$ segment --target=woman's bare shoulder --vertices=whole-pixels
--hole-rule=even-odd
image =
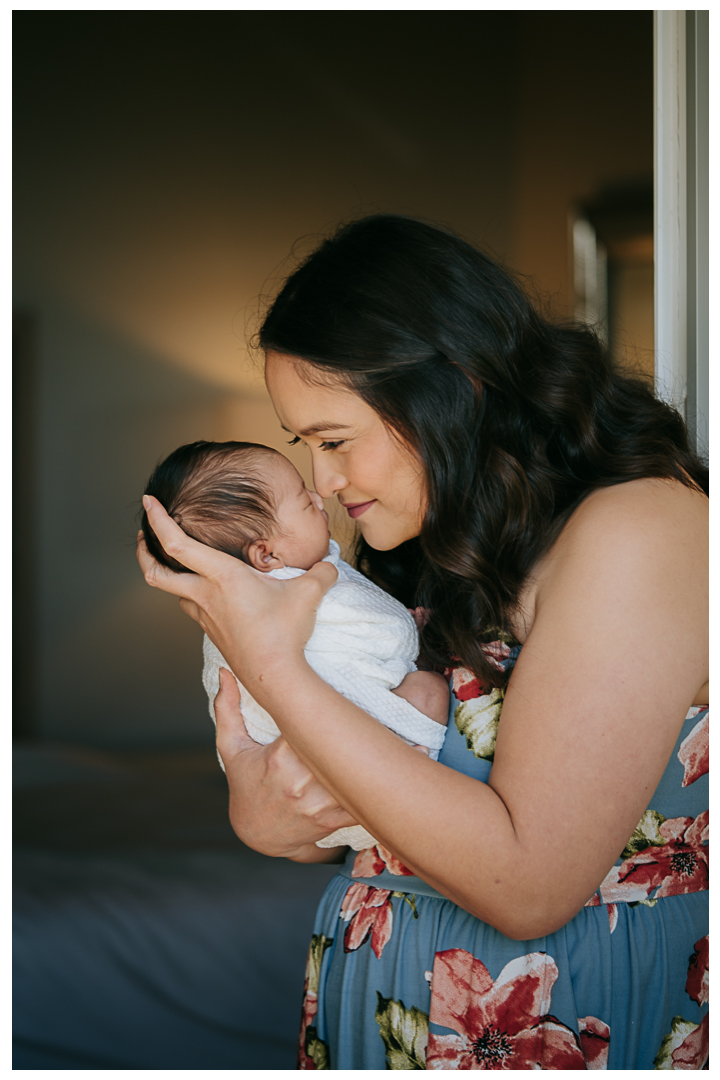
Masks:
[[[707,606],[709,546],[708,531],[708,498],[701,492],[675,481],[649,478],[595,490],[573,512],[552,546],[539,561],[527,582],[519,603],[514,630],[519,641],[526,642],[541,607],[554,606],[564,596],[571,599],[586,594],[592,582],[601,583],[618,601],[630,599],[642,584],[652,597],[689,608],[696,612]]]
[[[642,479],[594,491],[575,510],[552,547],[541,561],[531,584],[532,595],[527,608],[535,614],[540,604],[564,589],[576,593],[582,581],[584,593],[590,581],[605,581],[617,598],[637,593],[643,582],[655,595],[661,588],[666,600],[682,595],[685,602],[695,596],[697,605],[705,602],[707,587],[704,571],[708,560],[708,501],[704,494],[675,481],[656,479]]]
[[[684,520],[687,514],[692,515],[694,522],[698,522],[708,514],[708,499],[702,491],[672,479],[644,478],[594,490],[584,499],[572,516],[571,521],[584,522],[607,515],[615,516],[619,512],[629,520],[640,519],[650,520],[658,515],[669,521],[675,518]]]
[[[669,555],[677,548],[689,553],[693,549],[700,551],[707,546],[708,500],[702,492],[673,480],[647,478],[596,490],[587,497],[572,514],[557,540],[550,554],[565,558],[573,552],[589,554],[597,548],[599,556],[611,557],[621,551],[641,550],[647,553],[653,550]]]

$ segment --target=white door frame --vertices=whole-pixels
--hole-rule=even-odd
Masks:
[[[655,157],[655,372],[657,393],[686,416],[692,441],[703,456],[707,455],[709,383],[708,151],[708,11],[654,11]]]

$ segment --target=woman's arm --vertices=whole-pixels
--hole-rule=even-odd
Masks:
[[[248,635],[240,643],[237,628],[217,643],[252,693],[273,715],[289,744],[341,805],[413,870],[461,906],[513,938],[528,938],[548,933],[567,922],[593,893],[638,822],[664,769],[686,711],[707,675],[702,625],[706,615],[706,592],[701,569],[704,552],[704,499],[676,485],[658,481],[643,481],[595,493],[577,511],[543,565],[530,603],[532,627],[508,690],[490,783],[484,785],[418,755],[320,680],[305,662],[296,637],[283,656],[255,649]],[[205,616],[221,635],[220,619]]]

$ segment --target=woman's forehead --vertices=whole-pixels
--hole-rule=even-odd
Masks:
[[[357,393],[330,375],[328,382],[303,377],[302,366],[305,362],[296,358],[268,351],[265,372],[266,384],[279,418],[285,427],[299,435],[306,436],[314,433],[313,429],[326,431],[356,423],[374,412]]]

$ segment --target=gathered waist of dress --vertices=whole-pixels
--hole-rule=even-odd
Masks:
[[[449,899],[418,877],[406,874],[401,876],[396,875],[386,870],[372,877],[360,877],[352,874],[352,862],[338,868],[338,874],[347,879],[350,883],[363,885],[372,888],[412,895],[419,895],[444,900]]]
[[[709,811],[704,811],[696,817],[663,818],[652,811],[647,811],[618,862],[609,870],[597,890],[584,906],[614,905],[620,903],[653,905],[663,898],[707,891],[709,887]],[[338,869],[338,874],[355,884],[396,893],[413,894],[444,900],[448,898],[414,874],[380,844],[360,852]]]
[[[620,867],[616,866],[606,877],[600,887],[584,906],[612,906],[619,903],[642,904],[653,906],[658,900],[667,897],[707,891],[709,887],[707,877],[707,858],[682,852],[668,858],[669,863],[675,858],[675,873],[672,865],[664,867],[646,863],[647,871],[633,880],[621,880]],[[352,884],[394,893],[422,896],[448,901],[446,896],[416,876],[398,876],[385,871],[373,877],[354,877],[350,866],[339,867],[337,874]],[[656,877],[660,879],[658,884],[654,881]],[[691,871],[699,869],[699,873]]]

